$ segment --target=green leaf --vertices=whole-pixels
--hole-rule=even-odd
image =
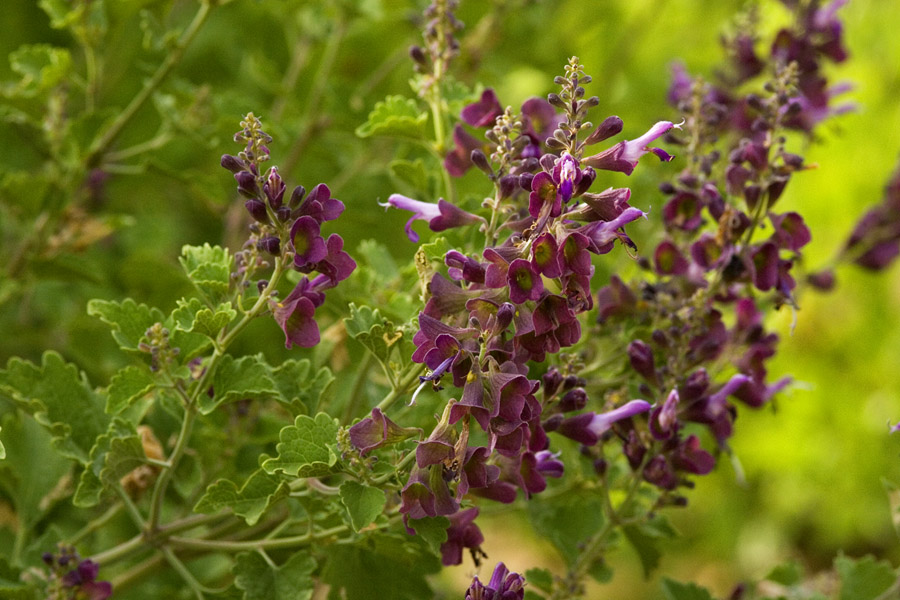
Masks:
[[[295,415],[300,414],[309,414],[316,410],[320,403],[327,402],[333,393],[333,386],[335,378],[329,368],[323,367],[316,371],[314,376],[310,376],[311,363],[308,359],[297,360],[291,359],[284,362],[272,371],[272,378],[278,391],[278,400],[290,406]]]
[[[60,84],[70,71],[72,64],[71,55],[67,49],[54,47],[46,44],[37,44],[33,45],[23,45],[8,55],[11,68],[21,77],[19,81],[10,93],[28,97],[33,97]]]
[[[219,304],[225,300],[230,286],[230,276],[233,269],[233,259],[227,250],[221,247],[204,244],[204,246],[183,246],[182,255],[179,259],[186,274],[198,290],[211,305]]]
[[[392,535],[373,533],[357,544],[333,544],[324,549],[327,559],[321,575],[322,580],[330,585],[329,600],[371,600],[374,596],[381,600],[418,600],[435,597],[424,576],[440,570],[440,560],[418,536]]]
[[[386,246],[372,239],[368,239],[360,242],[358,249],[358,254],[359,260],[373,269],[382,282],[390,280],[398,275],[398,268],[395,260]]]
[[[715,600],[708,590],[693,583],[681,583],[664,577],[661,584],[664,596],[668,600]]]
[[[72,467],[72,462],[51,449],[50,434],[31,418],[17,418],[15,411],[5,414],[2,423],[7,456],[0,464],[0,488],[13,503],[20,527],[32,534],[34,525],[52,508],[59,495],[54,493],[68,477]]]
[[[382,490],[350,480],[343,483],[340,487],[340,493],[341,501],[346,508],[349,514],[351,525],[356,533],[373,522],[383,512],[386,501],[386,495]]]
[[[164,322],[165,317],[161,311],[143,304],[137,304],[131,299],[127,299],[120,303],[96,299],[88,302],[88,314],[99,318],[113,328],[112,335],[121,348],[132,351],[137,351],[140,342],[149,327],[155,324]]]
[[[107,394],[106,412],[111,415],[115,415],[123,411],[134,402],[151,391],[156,385],[153,376],[147,368],[142,366],[127,366],[115,374],[111,379]]]
[[[802,568],[794,562],[790,562],[775,567],[764,579],[785,586],[791,586],[799,584],[802,580],[803,574]]]
[[[363,138],[378,135],[405,137],[415,139],[424,139],[425,125],[428,119],[427,113],[421,112],[416,101],[397,95],[387,97],[384,101],[376,103],[366,122],[356,129],[356,135]]]
[[[247,399],[264,399],[276,396],[278,391],[271,376],[271,368],[264,360],[262,355],[246,356],[236,359],[229,355],[225,355],[216,369],[212,379],[212,385],[214,393],[212,399],[207,395],[201,395],[199,403],[200,413],[208,414],[215,410],[220,404]]]
[[[423,159],[418,159],[411,161],[399,159],[389,163],[389,167],[393,176],[401,182],[407,185],[412,191],[425,194],[429,193],[429,180]]]
[[[64,456],[86,463],[96,439],[105,431],[109,420],[103,409],[103,401],[93,390],[82,373],[73,365],[66,363],[59,354],[49,351],[44,353],[41,366],[16,358],[10,360],[5,370],[0,371],[0,397],[8,397],[48,429],[53,436],[53,446]]]
[[[318,413],[314,419],[305,415],[297,416],[294,425],[283,428],[280,433],[280,441],[276,447],[279,456],[264,461],[261,466],[268,473],[284,472],[285,474],[300,477],[316,477],[335,472],[339,469],[338,456],[335,446],[338,429],[337,420],[324,413]]]
[[[534,568],[526,570],[525,575],[527,583],[539,589],[544,592],[549,593],[552,591],[553,581],[553,575],[549,570],[541,568]]]
[[[206,306],[198,298],[191,298],[190,300],[182,299],[178,301],[178,308],[173,312],[172,317],[177,329],[187,332],[195,332],[206,336],[214,340],[223,328],[236,318],[237,313],[230,303],[221,303],[214,310]]]
[[[440,546],[447,541],[447,529],[451,526],[448,518],[441,516],[436,517],[426,517],[419,519],[409,519],[408,524],[435,552],[439,552]]]
[[[315,586],[311,576],[316,568],[316,561],[308,552],[302,551],[295,554],[281,567],[272,567],[259,553],[253,552],[237,554],[233,570],[235,586],[244,591],[244,600],[310,600]]]
[[[278,477],[269,474],[262,470],[257,470],[251,475],[239,490],[233,481],[221,479],[209,486],[194,508],[195,512],[213,514],[225,508],[229,508],[236,514],[244,518],[248,525],[254,525],[269,507],[282,498],[287,497],[289,489],[285,482]]]
[[[649,578],[651,574],[659,565],[662,554],[658,547],[659,540],[676,538],[677,533],[664,517],[655,516],[652,520],[636,525],[632,525],[622,528],[623,534],[637,552],[642,566],[645,578]]]
[[[382,316],[379,311],[368,306],[357,307],[353,302],[349,304],[350,316],[344,319],[344,325],[349,335],[358,341],[371,351],[376,358],[385,363],[389,360],[392,351],[403,339],[404,331]]]
[[[897,581],[897,574],[887,561],[877,561],[873,556],[867,556],[860,559],[854,559],[840,555],[835,560],[835,567],[839,575],[841,582],[840,600],[873,600],[879,597],[892,585]]]
[[[107,431],[99,437],[91,451],[90,460],[83,471],[72,503],[79,507],[90,507],[99,503],[104,490],[112,489],[125,474],[144,463],[145,456],[141,440],[132,424],[120,418],[115,418]]]
[[[545,537],[555,545],[570,566],[581,553],[582,545],[603,526],[604,521],[602,500],[593,494],[577,491],[570,494],[548,499],[542,502],[528,502],[528,511],[531,523],[539,534]]]

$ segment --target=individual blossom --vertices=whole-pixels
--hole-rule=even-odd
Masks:
[[[643,400],[633,400],[620,407],[602,414],[590,412],[567,418],[555,425],[554,431],[569,438],[588,446],[595,445],[599,440],[601,435],[610,429],[614,423],[647,411],[651,408],[651,404]]]
[[[668,121],[659,121],[643,135],[633,140],[628,140],[620,142],[614,146],[600,153],[584,158],[581,164],[598,169],[622,172],[627,175],[631,174],[638,163],[639,158],[648,153],[652,153],[665,163],[675,158],[660,148],[648,146],[653,142],[675,128],[680,128],[680,126]]]
[[[482,218],[462,210],[444,199],[439,199],[437,204],[419,201],[399,194],[392,194],[386,203],[378,203],[385,208],[392,207],[413,212],[413,215],[405,225],[405,231],[411,242],[419,242],[419,236],[412,228],[412,224],[417,220],[427,220],[431,230],[437,232],[452,228],[470,224],[483,220]]]
[[[401,427],[388,418],[379,408],[375,406],[369,416],[350,427],[349,432],[350,441],[360,452],[360,456],[364,456],[369,452],[383,446],[395,444],[420,434],[421,430],[417,428],[407,428]]]
[[[523,600],[524,594],[525,578],[521,575],[511,572],[502,562],[497,564],[489,582],[486,586],[482,584],[476,575],[466,593],[465,600]]]
[[[476,506],[460,511],[449,517],[450,525],[447,531],[447,540],[440,547],[442,562],[443,566],[449,566],[461,564],[463,551],[468,548],[477,567],[482,557],[487,555],[481,550],[481,545],[484,541],[483,535],[478,527],[474,522],[480,512]]]
[[[320,291],[324,282],[320,276],[316,278],[317,283],[311,283],[307,277],[303,277],[287,297],[281,301],[272,301],[272,312],[275,319],[285,334],[287,348],[297,345],[306,348],[312,347],[318,344],[320,337],[318,326],[314,318],[315,310],[324,303],[324,294]]]

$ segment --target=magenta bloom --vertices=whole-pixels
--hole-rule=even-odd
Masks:
[[[629,176],[638,164],[638,159],[645,154],[653,153],[661,160],[667,162],[675,158],[659,148],[652,148],[648,145],[674,128],[681,127],[668,121],[659,121],[642,136],[633,140],[621,142],[610,148],[600,153],[583,159],[583,164],[594,168],[622,172]]]
[[[601,435],[608,430],[616,422],[647,411],[651,408],[650,404],[643,400],[633,400],[620,407],[606,413],[600,414],[589,412],[565,419],[558,426],[556,431],[561,434],[585,445],[595,445],[599,440]]]
[[[406,224],[405,231],[411,242],[419,242],[419,236],[412,228],[412,224],[417,220],[423,220],[428,221],[430,229],[436,232],[473,223],[483,219],[477,216],[467,212],[440,198],[437,204],[415,200],[399,194],[392,194],[386,203],[378,203],[385,208],[392,207],[413,212],[413,215]]]
[[[493,89],[489,88],[483,92],[479,101],[466,106],[461,113],[462,120],[473,127],[491,127],[498,116],[503,115],[503,110]]]
[[[516,304],[521,304],[528,300],[538,300],[541,296],[544,290],[543,282],[540,275],[530,261],[523,259],[516,259],[510,263],[507,276],[510,290],[510,301]]]
[[[326,278],[320,276],[315,279],[315,283],[311,283],[305,276],[284,300],[276,303],[272,309],[274,318],[286,335],[286,347],[291,348],[294,344],[303,347],[312,347],[319,343],[320,337],[317,323],[314,319],[315,310],[324,302],[324,295],[320,290]]]

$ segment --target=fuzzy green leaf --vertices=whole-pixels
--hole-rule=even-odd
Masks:
[[[391,162],[389,166],[392,175],[401,182],[410,187],[413,192],[421,194],[429,194],[429,178],[423,159],[418,159],[411,161],[399,159]]]
[[[145,456],[142,444],[133,425],[121,419],[117,418],[112,421],[108,430],[98,438],[91,451],[90,461],[82,472],[72,503],[79,507],[88,507],[97,505],[100,501],[103,491],[111,489],[127,473],[142,463]]]
[[[581,552],[581,545],[603,526],[604,521],[602,501],[594,495],[584,492],[575,492],[563,496],[555,497],[542,502],[532,502],[528,504],[528,511],[531,522],[537,532],[552,542],[569,564],[573,563]]]
[[[404,331],[382,316],[379,311],[368,306],[357,307],[354,303],[350,303],[350,316],[344,319],[344,325],[349,335],[358,341],[371,351],[376,358],[385,363],[389,360],[392,351],[403,339]]]
[[[419,536],[393,535],[375,533],[356,544],[333,544],[324,549],[327,559],[321,575],[323,581],[332,587],[327,600],[371,600],[374,596],[381,600],[418,600],[435,597],[424,576],[440,570],[440,560]]]
[[[185,299],[178,300],[178,308],[173,312],[172,317],[176,328],[183,331],[199,333],[213,339],[217,337],[222,329],[236,317],[237,313],[230,303],[221,303],[214,310],[206,306],[196,297],[189,300]]]
[[[386,495],[382,490],[361,484],[351,480],[343,483],[340,487],[340,493],[341,501],[347,509],[352,527],[357,532],[373,522],[383,511],[386,501]]]
[[[272,378],[278,391],[278,400],[290,406],[294,414],[308,414],[314,412],[320,403],[327,402],[333,393],[334,376],[328,367],[322,367],[311,376],[311,363],[308,359],[297,360],[291,359],[284,362],[272,371]]]
[[[217,368],[212,379],[213,395],[212,399],[207,395],[201,395],[199,403],[200,413],[208,414],[215,410],[220,404],[247,399],[263,399],[276,396],[278,391],[271,376],[271,367],[266,363],[261,355],[251,356],[246,356],[236,359],[229,355],[225,355]]]
[[[195,512],[213,514],[225,508],[229,508],[236,514],[244,518],[248,525],[254,525],[268,508],[279,500],[287,496],[289,490],[286,484],[279,477],[271,475],[262,470],[257,470],[251,475],[240,489],[232,481],[221,479],[209,486],[194,508]]]
[[[790,586],[795,585],[801,582],[803,575],[802,569],[797,563],[789,562],[775,567],[764,579],[785,586]]]
[[[261,555],[255,552],[237,554],[233,570],[235,586],[244,591],[244,600],[309,600],[312,596],[314,585],[311,575],[316,569],[316,561],[309,553],[301,551],[295,554],[282,566],[273,568]]]
[[[204,244],[204,246],[183,246],[182,255],[179,259],[186,274],[190,280],[211,305],[224,301],[230,285],[230,275],[233,269],[233,258],[227,250],[221,247]]]
[[[390,280],[397,276],[399,272],[397,264],[387,247],[383,244],[371,239],[367,239],[360,242],[358,249],[359,260],[363,263],[371,268],[377,275],[382,283]]]
[[[527,583],[545,592],[550,593],[552,589],[553,581],[553,575],[549,570],[541,568],[534,568],[526,570],[525,574]]]
[[[88,302],[88,314],[99,318],[106,323],[112,326],[112,335],[121,348],[137,352],[139,343],[144,336],[148,328],[155,324],[164,322],[165,317],[161,311],[143,304],[137,304],[131,299],[126,299],[122,303],[95,299]]]
[[[69,475],[72,465],[71,461],[61,456],[51,448],[50,436],[35,420],[28,418],[18,418],[14,412],[5,414],[2,424],[7,456],[0,464],[0,489],[13,503],[20,527],[33,534],[32,528],[53,506],[56,500],[62,499],[54,491],[60,490],[60,482]]]
[[[95,393],[82,373],[73,365],[66,363],[59,354],[49,351],[44,353],[41,366],[16,358],[10,360],[5,370],[0,371],[0,397],[8,397],[48,429],[53,436],[53,445],[62,455],[86,463],[96,440],[105,430],[110,418],[104,412],[102,399]]]
[[[682,583],[666,578],[664,578],[661,584],[666,600],[715,600],[708,590],[693,583]]]
[[[441,516],[436,517],[426,517],[419,519],[410,519],[408,524],[435,552],[439,552],[440,546],[447,541],[447,529],[451,526],[448,518]]]
[[[879,597],[892,585],[897,582],[897,574],[887,561],[877,561],[873,556],[867,556],[860,559],[854,559],[844,556],[838,556],[835,560],[835,567],[840,577],[841,583],[840,600],[873,600]]]
[[[111,379],[106,402],[106,412],[110,415],[118,414],[134,402],[148,393],[156,386],[153,376],[147,368],[142,366],[128,366],[115,374]]]
[[[288,475],[300,477],[316,477],[335,472],[339,469],[337,452],[335,446],[338,429],[337,421],[325,413],[318,413],[314,419],[305,415],[297,416],[294,425],[283,428],[280,433],[280,441],[276,447],[279,456],[264,461],[261,466],[269,474],[281,471]]]
[[[425,125],[428,119],[427,113],[421,112],[416,102],[399,95],[389,96],[383,101],[377,103],[368,117],[367,121],[356,129],[357,136],[365,138],[376,135],[395,136],[416,139],[424,139]]]

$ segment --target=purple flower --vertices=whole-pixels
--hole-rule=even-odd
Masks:
[[[544,287],[540,274],[535,268],[530,261],[523,259],[516,259],[510,263],[507,274],[507,279],[510,291],[510,301],[516,304],[521,304],[528,300],[538,300],[544,292]]]
[[[360,451],[360,455],[364,456],[370,451],[386,445],[391,445],[417,435],[422,431],[417,428],[402,428],[386,417],[378,407],[372,409],[371,416],[364,419],[353,425],[349,430],[350,441]]]
[[[343,203],[339,200],[331,198],[328,186],[324,184],[318,184],[300,203],[304,191],[301,185],[292,192],[291,205],[296,205],[299,201],[299,205],[292,213],[292,217],[310,216],[320,224],[324,222],[337,219],[342,213],[344,209]]]
[[[328,253],[325,242],[320,233],[320,224],[312,216],[301,216],[292,225],[290,233],[291,246],[294,252],[294,266],[299,270],[304,269],[324,259]]]
[[[668,121],[659,121],[643,135],[636,139],[623,141],[600,153],[583,159],[583,164],[594,168],[622,172],[629,176],[636,166],[640,157],[648,153],[653,153],[661,160],[667,162],[675,158],[659,148],[652,148],[648,145],[674,128],[680,128],[680,126]]]
[[[483,585],[476,575],[466,593],[465,600],[523,600],[524,594],[525,577],[516,573],[511,573],[502,562],[497,564],[490,581],[487,586]]]
[[[607,431],[616,422],[647,411],[651,408],[650,404],[643,400],[632,400],[624,405],[611,411],[601,414],[590,412],[565,419],[557,425],[556,431],[562,435],[586,445],[595,445],[599,440],[601,435]]]
[[[91,560],[87,559],[81,561],[74,569],[65,574],[62,579],[62,586],[66,588],[77,588],[72,597],[84,598],[87,600],[105,600],[111,596],[112,592],[112,585],[108,582],[99,582],[95,581],[99,571],[99,565]]]
[[[442,199],[436,204],[415,200],[399,194],[392,194],[386,203],[378,203],[385,208],[392,207],[413,212],[413,215],[406,224],[405,231],[411,242],[419,242],[419,236],[412,228],[412,223],[417,220],[424,220],[428,221],[430,229],[436,232],[473,223],[483,219],[470,213],[469,213]]]
[[[576,187],[580,182],[582,178],[582,172],[579,168],[577,160],[571,156],[568,152],[564,152],[556,161],[553,170],[552,176],[554,182],[557,186],[560,199],[563,204],[567,203],[572,197]]]
[[[275,303],[272,309],[274,318],[286,335],[286,347],[290,348],[294,345],[307,348],[315,346],[320,340],[318,326],[314,318],[316,308],[324,302],[324,295],[319,291],[324,282],[317,278],[315,283],[311,283],[307,277],[303,277],[294,289],[283,301]]]
[[[463,550],[469,548],[477,565],[479,561],[479,556],[484,554],[479,546],[485,541],[479,527],[473,522],[480,512],[476,506],[468,509],[460,511],[449,517],[450,526],[447,530],[447,541],[441,545],[442,565],[449,566],[461,564]]]
[[[498,116],[503,115],[503,110],[493,89],[489,88],[484,90],[479,101],[464,107],[461,113],[462,120],[472,127],[491,127]]]

